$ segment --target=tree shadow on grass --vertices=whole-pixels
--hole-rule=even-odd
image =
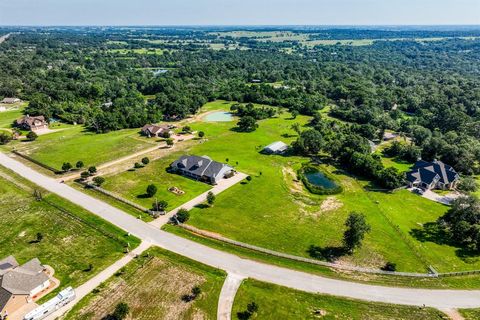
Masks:
[[[455,251],[456,256],[468,263],[473,262],[477,262],[480,257],[480,252],[463,246],[453,240],[447,232],[440,226],[435,222],[430,222],[423,224],[423,228],[412,229],[410,233],[414,238],[421,242],[432,242],[439,245],[446,245],[451,246],[457,248]]]
[[[149,195],[145,194],[140,194],[142,195],[137,195],[137,198],[140,199],[144,199],[151,198]]]
[[[200,209],[205,209],[211,207],[206,204],[198,204],[193,207]]]
[[[335,247],[331,246],[323,247],[312,245],[311,245],[307,251],[308,254],[313,258],[321,260],[325,260],[329,262],[334,262],[339,258],[347,254],[348,253],[346,249],[342,247]]]

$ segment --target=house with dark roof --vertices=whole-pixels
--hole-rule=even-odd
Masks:
[[[50,276],[46,273],[46,269],[37,258],[35,258],[20,266],[12,255],[0,261],[0,315],[11,314],[26,304],[31,302],[35,296],[49,287],[51,283]]]
[[[174,134],[174,131],[171,129],[174,129],[174,126],[165,124],[163,125],[155,125],[151,124],[149,125],[145,125],[141,130],[142,134],[150,138],[151,137],[163,137],[170,136]]]
[[[454,168],[440,161],[435,160],[431,162],[420,160],[413,165],[411,171],[407,172],[406,177],[409,187],[419,187],[425,189],[451,189],[455,188],[459,180],[459,174],[454,169]]]
[[[48,128],[48,124],[44,116],[32,116],[26,115],[21,118],[16,120],[16,126],[22,129],[26,130],[35,131]]]
[[[230,177],[234,174],[234,169],[226,164],[215,161],[206,156],[192,156],[184,155],[172,163],[171,166],[172,171],[176,172],[185,176],[198,180],[212,184],[217,184],[222,179]]]

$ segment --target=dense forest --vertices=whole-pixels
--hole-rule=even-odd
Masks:
[[[219,99],[284,107],[296,113],[315,116],[311,128],[298,139],[296,151],[311,154],[324,149],[340,161],[356,164],[356,170],[374,178],[391,176],[392,186],[397,184],[395,175],[378,167],[380,162],[367,152],[368,140],[380,140],[386,130],[393,130],[408,138],[411,143],[386,152],[412,160],[420,156],[427,160],[441,159],[465,174],[479,173],[480,155],[480,45],[480,30],[358,30],[354,29],[290,30],[293,35],[304,34],[307,39],[403,39],[388,41],[377,41],[365,46],[333,45],[305,45],[296,40],[282,42],[270,41],[256,37],[218,35],[228,30],[157,28],[150,29],[134,28],[72,28],[3,30],[2,33],[12,32],[10,39],[0,45],[0,97],[16,96],[31,102],[24,112],[70,123],[80,123],[98,133],[125,128],[139,127],[150,122],[183,118],[197,111],[205,102]],[[331,128],[336,125],[318,116],[318,111],[328,107],[330,116],[345,121],[340,130]],[[242,46],[234,50],[212,50],[211,43]],[[420,38],[445,38],[437,41],[416,41]],[[249,116],[248,110],[240,109]]]

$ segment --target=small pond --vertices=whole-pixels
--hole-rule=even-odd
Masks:
[[[305,173],[305,176],[308,181],[309,182],[314,185],[325,188],[326,189],[332,189],[337,188],[337,186],[334,182],[330,180],[321,172],[308,172],[310,173]]]
[[[214,112],[207,115],[203,118],[204,121],[211,122],[228,122],[233,120],[233,117],[231,113],[229,112],[219,111],[221,112]]]

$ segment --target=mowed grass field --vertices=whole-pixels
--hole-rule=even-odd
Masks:
[[[7,111],[0,112],[0,128],[12,128],[12,125],[14,121],[21,117],[23,113],[22,112],[23,107],[18,107],[20,108],[10,109],[5,110]]]
[[[15,145],[17,150],[30,156],[34,159],[57,169],[61,169],[63,162],[70,162],[74,167],[76,162],[80,160],[84,162],[85,166],[98,165],[148,148],[154,146],[153,140],[149,140],[140,136],[139,129],[130,129],[115,131],[103,134],[98,134],[86,131],[83,126],[64,126],[64,128],[51,133],[39,136],[37,140],[32,142],[20,142]]]
[[[44,201],[36,201],[33,196],[33,192],[25,190],[5,179],[4,174],[13,177],[29,188],[29,184],[0,167],[0,215],[2,223],[0,225],[0,259],[11,254],[22,264],[37,256],[43,264],[50,265],[55,271],[55,277],[61,280],[60,287],[77,286],[81,284],[122,257],[127,243],[133,248],[139,244],[138,239],[128,236],[121,230],[66,201],[61,198],[51,194],[44,194]],[[60,210],[65,210],[82,220],[79,221]],[[36,242],[38,232],[44,237],[40,242]],[[93,268],[89,270],[90,263]]]
[[[364,302],[325,295],[312,294],[298,291],[284,287],[248,279],[240,287],[235,298],[232,315],[232,319],[237,319],[237,313],[245,311],[248,304],[254,301],[258,306],[257,319],[280,319],[284,320],[291,319],[312,319],[367,320],[385,320],[389,319],[394,320],[408,319],[425,320],[437,320],[444,319],[443,314],[434,309]]]
[[[350,212],[355,211],[365,214],[372,230],[366,237],[362,247],[353,254],[340,257],[338,262],[380,268],[387,262],[396,262],[398,271],[425,272],[430,265],[442,272],[478,269],[480,265],[479,257],[464,257],[457,248],[446,245],[429,229],[423,228],[445,213],[449,208],[405,191],[390,193],[367,191],[368,182],[342,173],[338,168],[324,165],[324,169],[328,170],[340,180],[345,192],[334,196],[318,196],[310,194],[299,184],[294,182],[296,170],[310,159],[298,157],[269,156],[258,153],[262,147],[280,139],[288,144],[296,138],[291,126],[296,121],[305,127],[309,118],[300,116],[293,120],[287,112],[279,117],[260,121],[258,130],[251,133],[240,133],[233,130],[236,122],[212,123],[196,122],[191,125],[194,130],[205,131],[207,142],[193,146],[185,153],[209,156],[218,161],[229,161],[236,169],[253,177],[251,182],[236,185],[220,194],[212,208],[196,208],[192,210],[189,224],[240,241],[283,252],[309,257],[309,249],[312,245],[324,250],[341,247],[345,220]],[[219,102],[214,106],[208,105],[206,110],[221,108],[228,111],[229,104]]]
[[[115,306],[120,302],[126,302],[130,308],[129,319],[216,319],[218,299],[225,277],[223,271],[214,269],[175,254],[154,247],[131,262],[117,274],[108,280],[98,288],[98,292],[91,293],[76,305],[72,311],[65,318],[69,320],[74,319],[80,320],[95,319],[103,319],[114,310]],[[202,293],[195,300],[188,302],[182,301],[182,296],[190,294],[193,286],[200,286]]]

